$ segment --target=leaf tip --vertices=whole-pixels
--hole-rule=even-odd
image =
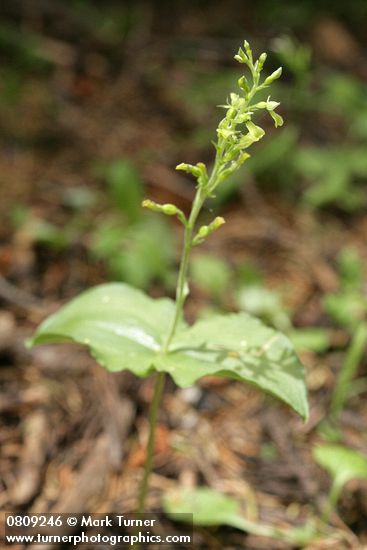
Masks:
[[[29,337],[31,338],[27,338],[24,342],[24,345],[26,349],[30,349],[34,346],[36,342],[36,338],[34,337]]]

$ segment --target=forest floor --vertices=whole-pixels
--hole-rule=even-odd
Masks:
[[[61,248],[40,243],[28,223],[18,223],[19,216],[50,222],[63,229],[71,223],[72,212],[67,200],[69,190],[85,187],[100,195],[104,190],[93,163],[122,157],[133,160],[143,178],[148,196],[161,202],[174,202],[187,212],[194,189],[190,182],[170,169],[180,161],[210,160],[210,150],[192,144],[190,137],[198,125],[214,124],[218,112],[192,113],[165,82],[173,79],[175,91],[185,88],[186,68],[173,62],[168,52],[173,45],[180,51],[180,37],[158,40],[156,34],[150,37],[148,54],[144,49],[147,39],[140,26],[125,45],[120,65],[107,64],[101,44],[91,50],[50,38],[42,44],[55,65],[51,75],[25,74],[16,103],[1,106],[2,146],[0,154],[1,188],[0,213],[5,222],[0,229],[0,418],[0,508],[7,511],[48,512],[134,512],[145,453],[148,429],[147,417],[154,379],[139,380],[126,371],[113,375],[100,368],[84,349],[70,345],[26,348],[24,343],[42,319],[81,290],[109,279],[108,271],[102,261],[93,261],[88,253],[88,231]],[[342,365],[349,340],[348,331],[329,325],[321,304],[323,295],[336,291],[340,280],[334,259],[341,248],[352,245],[366,258],[367,213],[363,211],[350,217],[335,211],[306,211],[270,189],[260,190],[252,181],[221,210],[228,223],[205,246],[206,251],[225,259],[232,266],[255,262],[263,274],[267,288],[285,288],[285,302],[297,327],[329,327],[330,347],[322,354],[303,350],[300,356],[306,368],[311,414],[306,424],[286,407],[249,386],[219,378],[202,379],[195,388],[182,390],[167,382],[160,414],[148,503],[149,510],[160,510],[162,493],[171,487],[207,485],[239,499],[248,518],[278,525],[301,525],[312,513],[321,513],[330,484],[330,477],[313,461],[312,448],[325,439],[320,427],[328,414],[331,393]],[[367,548],[367,481],[354,481],[345,488],[331,523],[341,537],[330,536],[307,546],[307,550]],[[288,544],[263,537],[247,535],[229,527],[198,529],[195,534],[196,548],[290,549]],[[367,404],[361,392],[348,400],[337,424],[343,444],[367,454]],[[220,67],[228,53],[205,42],[198,29],[198,63],[205,66],[206,59]],[[194,286],[187,304],[187,317],[191,322],[210,301],[206,291]],[[108,206],[99,204],[90,209],[88,228],[107,214]],[[155,297],[165,294],[162,284],[153,284],[149,290]],[[180,534],[185,528],[166,519],[168,528]],[[230,295],[223,300],[230,311],[233,307]],[[358,377],[367,375],[365,360]]]

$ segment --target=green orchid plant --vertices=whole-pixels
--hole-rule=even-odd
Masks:
[[[188,217],[173,204],[159,204],[145,199],[143,206],[154,211],[178,218],[184,229],[184,242],[176,289],[176,299],[152,299],[143,292],[123,283],[108,283],[87,290],[42,323],[30,341],[30,345],[71,341],[87,346],[98,363],[112,372],[128,369],[141,378],[156,373],[156,379],[149,420],[150,427],[146,460],[139,495],[138,512],[144,512],[149,477],[152,467],[155,428],[166,375],[170,375],[179,387],[188,387],[206,375],[217,375],[252,384],[285,402],[304,418],[308,417],[308,406],[303,367],[296,355],[290,342],[284,335],[264,325],[258,320],[244,313],[212,316],[189,327],[184,318],[184,304],[189,293],[188,272],[190,250],[201,243],[224,223],[224,219],[218,216],[209,224],[198,227],[197,220],[206,200],[214,195],[217,188],[249,158],[248,148],[264,136],[264,130],[253,121],[260,111],[267,111],[272,118],[276,127],[284,124],[276,109],[279,104],[269,98],[265,101],[255,101],[256,94],[270,86],[281,74],[281,67],[262,80],[262,71],[267,56],[264,52],[255,62],[247,41],[234,58],[247,69],[248,77],[244,75],[238,80],[239,93],[231,93],[224,108],[226,112],[217,129],[217,140],[214,145],[216,151],[214,165],[209,174],[204,163],[193,165],[182,163],[176,167],[194,176],[197,181],[195,197]]]

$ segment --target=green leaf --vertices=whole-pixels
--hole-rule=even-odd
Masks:
[[[324,353],[330,345],[330,335],[327,329],[319,327],[305,327],[299,328],[292,329],[288,332],[288,336],[297,351],[304,350],[310,350],[317,353]]]
[[[169,329],[174,313],[174,301],[165,298],[153,300],[140,291],[122,283],[110,283],[93,288],[83,293],[42,323],[29,343],[29,345],[57,342],[71,341],[88,346],[92,354],[101,365],[111,371],[117,371],[128,369],[138,376],[146,376],[153,371],[153,360],[160,348]]]
[[[207,487],[189,488],[183,488],[179,487],[166,492],[163,498],[163,509],[171,518],[177,521],[184,521],[188,519],[188,514],[192,514],[194,525],[209,526],[227,525],[251,534],[282,540],[299,545],[308,542],[314,538],[316,533],[314,524],[310,521],[303,526],[296,528],[280,528],[244,518],[241,512],[240,503],[234,498]]]
[[[252,534],[278,538],[280,534],[276,528],[248,520],[241,515],[240,505],[237,500],[224,494],[206,487],[201,487],[192,489],[188,488],[180,488],[171,490],[164,495],[163,502],[163,507],[166,513],[175,520],[186,519],[188,514],[193,514],[193,525],[208,526],[228,525]],[[185,516],[180,516],[180,514],[185,514]]]
[[[231,524],[231,520],[240,514],[240,505],[238,501],[221,493],[205,487],[195,488],[196,489],[182,488],[176,489],[166,492],[163,498],[163,505],[165,510],[172,518],[177,514],[193,514],[193,521],[195,525],[203,525],[203,526]]]
[[[353,328],[364,319],[367,309],[367,298],[359,291],[351,290],[347,289],[347,290],[336,293],[326,295],[322,301],[326,311],[334,321],[342,326]]]
[[[284,335],[264,325],[258,320],[244,313],[226,315],[218,315],[211,318],[199,321],[193,326],[179,332],[174,340],[170,353],[166,356],[158,356],[156,363],[156,368],[170,373],[178,385],[182,387],[190,386],[204,375],[219,375],[250,383],[284,401],[306,419],[308,415],[308,407],[303,368],[290,342]]]
[[[318,464],[327,470],[333,479],[334,484],[339,488],[341,488],[349,481],[353,479],[367,479],[367,457],[349,448],[339,445],[321,445],[315,447],[313,452],[314,458]]]
[[[146,376],[155,370],[169,373],[179,387],[188,387],[204,376],[216,374],[251,383],[281,399],[292,407],[306,419],[308,411],[303,369],[288,339],[284,336],[244,313],[225,316],[216,316],[208,320],[203,320],[188,329],[182,321],[168,353],[164,355],[161,350],[174,315],[174,302],[168,299],[151,299],[142,292],[127,285],[113,283],[96,287],[84,293],[41,324],[29,345],[54,342],[73,341],[88,346],[94,356],[101,365],[112,371],[128,369],[140,376]]]

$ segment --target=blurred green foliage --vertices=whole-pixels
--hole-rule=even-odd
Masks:
[[[70,210],[67,224],[62,227],[35,214],[26,205],[18,204],[10,213],[11,222],[15,228],[26,233],[31,240],[40,245],[55,250],[63,250],[82,241],[86,247],[91,259],[103,261],[112,279],[129,283],[140,288],[146,288],[156,282],[171,290],[174,284],[174,266],[176,258],[176,242],[172,225],[166,220],[141,210],[141,201],[144,191],[144,184],[137,170],[130,161],[122,159],[117,160],[98,164],[96,174],[104,182],[107,192],[102,195],[83,186],[68,188],[62,193],[62,205]],[[96,205],[104,205],[103,212],[96,213]]]
[[[327,470],[332,479],[332,482],[323,516],[324,521],[328,521],[333,511],[335,511],[339,498],[344,487],[349,481],[359,479],[367,480],[367,457],[357,451],[342,445],[332,445],[319,445],[314,448],[313,452],[313,456],[315,460],[319,465]]]
[[[13,71],[20,75],[26,71],[42,72],[50,69],[52,65],[42,53],[38,43],[37,36],[27,32],[20,33],[18,28],[0,22],[0,52],[13,66]]]
[[[261,284],[252,284],[239,287],[237,294],[237,303],[239,308],[257,317],[259,317],[269,324],[283,331],[287,331],[291,325],[289,317],[284,308],[280,293],[269,289]]]
[[[351,330],[355,329],[358,324],[366,318],[367,308],[367,298],[364,287],[365,278],[364,269],[364,262],[359,253],[354,247],[348,247],[341,250],[337,259],[340,277],[340,286],[337,292],[326,295],[323,301],[325,309],[335,323]]]
[[[129,160],[118,159],[118,160],[104,164],[99,171],[107,185],[107,190],[114,207],[122,212],[129,222],[136,222],[142,215],[141,205],[144,195],[144,185],[139,174],[133,164]]]
[[[99,220],[91,234],[89,248],[93,258],[103,260],[107,265],[112,277],[141,288],[147,288],[152,282],[159,282],[170,289],[174,281],[172,269],[175,261],[175,241],[170,223],[166,220],[149,213],[143,212],[141,204],[144,193],[144,184],[134,165],[130,161],[123,159],[119,159],[98,166],[97,172],[105,183],[110,201],[110,210],[108,214]]]
[[[105,262],[113,279],[127,282],[139,288],[147,288],[152,282],[159,282],[171,289],[174,282],[172,270],[175,253],[174,240],[169,223],[161,219],[148,214],[145,219],[130,225],[125,225],[115,218],[109,216],[107,220],[98,224],[91,236],[90,249],[92,258],[101,260]]]
[[[193,255],[190,266],[190,273],[192,282],[211,296],[216,304],[223,304],[226,295],[229,291],[232,277],[232,271],[227,262],[219,257],[203,253]]]

